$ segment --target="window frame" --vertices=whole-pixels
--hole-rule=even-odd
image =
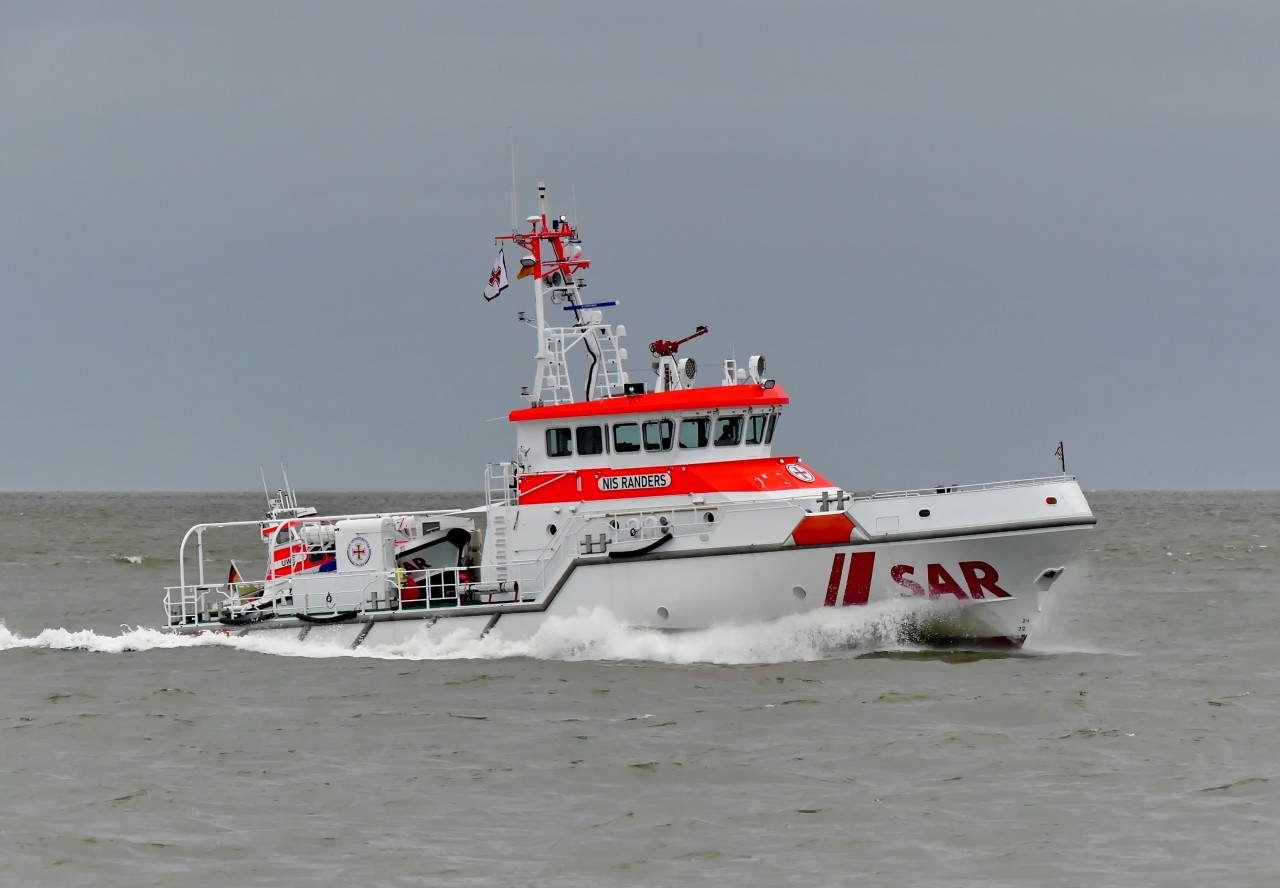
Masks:
[[[647,452],[667,452],[673,448],[675,441],[675,427],[672,419],[664,418],[655,420],[647,420],[642,423],[641,434],[642,447]],[[650,446],[647,435],[647,429],[651,426],[658,426],[658,441],[656,446]],[[664,424],[666,428],[664,436],[663,429]]]
[[[572,456],[574,452],[574,436],[572,427],[550,427],[546,429],[545,437],[546,451],[549,458],[557,459]],[[566,449],[562,452],[556,452],[552,445],[552,433],[564,433],[564,437],[560,442]]]
[[[710,445],[711,416],[691,416],[681,418],[677,440],[679,449],[703,449]],[[699,443],[692,445],[684,444],[684,430],[686,426],[699,427],[698,436]]]
[[[604,430],[605,427],[599,424],[594,424],[574,427],[574,443],[578,456],[594,456],[603,455],[608,452],[607,445],[608,437]],[[586,450],[583,445],[583,433],[592,431],[596,432],[598,449]]]
[[[613,452],[621,454],[643,452],[643,440],[641,427],[639,422],[633,422],[617,423],[611,426],[611,431],[613,442]],[[618,434],[619,429],[634,429],[635,435],[635,442],[619,440]]]
[[[729,414],[716,417],[713,429],[712,444],[716,447],[727,447],[741,445],[743,437],[744,418],[742,414]],[[722,441],[723,433],[722,427],[727,425],[734,430],[733,439],[729,441]]]

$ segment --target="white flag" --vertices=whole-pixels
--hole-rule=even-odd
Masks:
[[[483,292],[484,297],[488,302],[497,297],[509,284],[503,252],[501,249],[488,279],[488,283]]]

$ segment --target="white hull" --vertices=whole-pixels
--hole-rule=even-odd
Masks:
[[[888,545],[837,546],[698,557],[662,557],[636,562],[587,565],[577,568],[547,607],[547,614],[574,612],[602,606],[628,625],[655,629],[692,630],[716,625],[765,622],[810,611],[874,605],[891,600],[918,606],[923,632],[935,623],[938,636],[1020,643],[1033,631],[1042,595],[1071,573],[1085,528],[1069,528],[930,540],[917,540]],[[929,564],[941,565],[967,595],[962,599],[951,593],[918,595],[891,577],[894,566],[909,565],[917,569],[902,578],[917,578],[924,588]],[[1000,565],[998,587],[1010,597],[997,597],[980,588],[981,599],[971,597],[958,564],[976,562]],[[844,604],[853,557],[873,561],[867,602]],[[837,557],[842,563],[832,605],[828,594]],[[1041,578],[1047,571],[1055,575],[1047,581]]]
[[[762,623],[808,612],[891,605],[896,618],[888,632],[901,642],[952,643],[1017,647],[1034,632],[1044,596],[1057,593],[1079,573],[1074,569],[1091,522],[967,534],[954,532],[933,539],[906,532],[882,540],[768,548],[733,545],[733,509],[724,508],[719,540],[730,544],[711,548],[699,537],[685,536],[644,555],[613,558],[602,552],[571,558],[549,586],[493,603],[420,602],[404,606],[336,606],[299,614],[284,613],[244,625],[228,625],[211,614],[175,625],[176,631],[279,632],[326,645],[396,644],[422,632],[434,638],[462,630],[477,637],[499,630],[502,637],[528,637],[547,619],[603,608],[624,625],[653,630],[684,631],[729,624]],[[296,579],[295,590],[311,581],[331,587],[342,575]],[[747,512],[752,534],[766,521],[758,507]],[[1058,493],[1067,485],[1075,482],[1057,481]]]

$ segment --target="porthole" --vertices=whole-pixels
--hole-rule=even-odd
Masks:
[[[707,512],[704,516],[704,520],[708,523],[714,523],[715,519],[715,515],[711,512]]]
[[[547,527],[547,531],[550,536],[554,536],[557,531],[557,526],[553,524],[549,524]]]
[[[921,509],[919,512],[919,516],[922,518],[926,518],[930,516],[931,512],[929,509]]]
[[[657,615],[663,620],[667,620],[669,617],[669,613],[666,607],[659,607],[657,610]]]

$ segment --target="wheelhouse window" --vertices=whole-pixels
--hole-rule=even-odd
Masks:
[[[705,448],[709,444],[710,417],[692,417],[681,420],[679,436],[679,446],[683,449]]]
[[[641,442],[640,427],[638,423],[621,423],[613,426],[613,435],[614,453],[626,453],[637,452],[641,450]]]
[[[773,437],[779,414],[774,413],[770,415],[765,437],[765,444],[767,445],[771,443]]]
[[[746,443],[749,445],[758,445],[763,443],[768,420],[769,416],[765,414],[756,414],[748,417],[747,426]]]
[[[742,441],[743,416],[723,416],[716,419],[715,427],[715,446],[719,447],[726,446],[736,446]]]
[[[547,452],[549,457],[560,457],[572,455],[573,451],[572,438],[572,431],[568,428],[549,428],[546,433]]]
[[[670,419],[643,422],[643,446],[646,451],[666,451],[672,449],[674,425]]]
[[[579,455],[597,455],[604,452],[604,434],[601,426],[584,426],[576,428],[576,439],[577,451]]]

